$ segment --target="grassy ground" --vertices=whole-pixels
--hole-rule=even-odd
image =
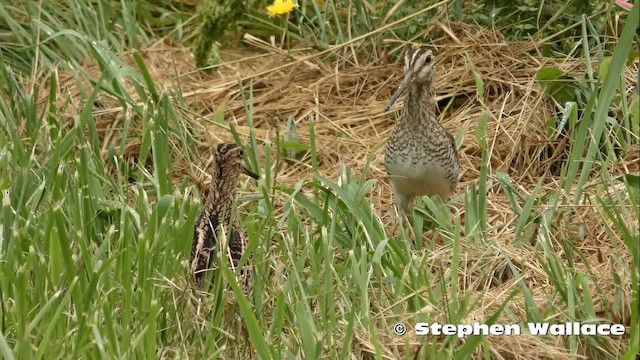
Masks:
[[[103,2],[61,1],[0,4],[0,187],[2,192],[0,238],[0,352],[5,359],[60,358],[338,358],[633,359],[639,350],[638,313],[639,116],[637,31],[639,12],[598,2],[593,14],[569,18],[564,7],[553,8],[548,19],[567,23],[564,31],[537,23],[528,38],[512,36],[531,27],[521,22],[508,29],[475,24],[471,12],[488,16],[491,9],[458,1],[413,10],[388,3],[305,1],[288,17],[268,18],[259,7],[238,22],[245,31],[229,34],[218,65],[198,71],[189,46],[197,33],[195,4]],[[412,223],[421,236],[414,242],[411,229],[396,229],[391,190],[383,169],[383,146],[396,120],[393,112],[382,114],[382,108],[401,80],[401,67],[394,61],[411,42],[426,44],[437,50],[439,120],[457,139],[463,170],[456,196],[446,205],[426,198],[418,200]],[[239,212],[248,235],[256,280],[251,298],[244,298],[228,273],[234,292],[194,293],[186,268],[195,221],[207,190],[212,147],[220,141],[243,143],[248,166],[261,175],[260,181],[242,180]],[[395,335],[391,329],[398,321],[412,325],[418,321],[455,323],[600,322],[625,324],[624,336],[506,336],[466,337]]]

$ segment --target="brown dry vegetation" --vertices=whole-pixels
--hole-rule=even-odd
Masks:
[[[463,189],[478,180],[482,151],[475,138],[476,123],[483,113],[488,115],[487,137],[490,154],[487,212],[490,243],[481,248],[463,244],[459,285],[462,290],[474,289],[485,294],[484,299],[470,314],[469,322],[484,319],[501,305],[502,301],[518,284],[506,267],[509,260],[520,270],[540,308],[558,296],[541,266],[534,247],[541,238],[533,228],[530,243],[523,247],[513,246],[514,216],[508,199],[494,177],[496,171],[509,174],[516,189],[527,195],[543,177],[543,191],[556,189],[560,169],[569,149],[568,140],[548,141],[547,122],[557,108],[535,80],[536,70],[553,64],[570,73],[583,74],[585,65],[582,59],[554,59],[535,55],[538,44],[531,42],[508,43],[498,34],[476,26],[434,23],[426,33],[438,34],[426,44],[436,49],[438,69],[437,99],[442,106],[454,98],[451,109],[440,113],[441,123],[456,136],[462,135],[460,155],[463,170],[458,195],[449,203],[459,216],[464,213]],[[309,143],[309,122],[314,120],[320,174],[336,179],[340,165],[348,164],[357,176],[372,157],[367,177],[379,181],[368,197],[389,230],[395,221],[391,191],[383,167],[383,146],[395,122],[393,112],[382,114],[382,108],[401,80],[401,67],[397,64],[385,64],[383,58],[378,63],[357,65],[347,60],[335,64],[313,56],[314,50],[302,49],[285,53],[251,40],[249,45],[241,50],[227,49],[222,53],[223,63],[208,71],[195,71],[190,49],[160,46],[143,51],[143,56],[156,84],[163,84],[165,91],[173,91],[178,85],[188,105],[182,115],[190,119],[199,143],[196,167],[204,170],[189,177],[203,192],[207,182],[206,168],[210,161],[210,150],[214,143],[234,141],[227,124],[234,124],[240,134],[248,136],[250,128],[236,77],[242,77],[246,88],[253,82],[254,124],[256,137],[262,142],[274,142],[277,127],[284,129],[289,115],[295,118],[301,143]],[[585,257],[572,259],[582,270],[588,265],[598,278],[589,280],[597,311],[612,310],[611,300],[617,293],[611,276],[618,274],[627,285],[615,320],[630,326],[630,275],[623,273],[621,265],[631,269],[631,256],[603,218],[587,188],[587,201],[577,206],[565,206],[555,216],[552,248],[562,254],[561,240],[569,240]],[[566,337],[547,338],[524,335],[519,337],[488,337],[491,355],[498,359],[570,359]],[[125,116],[117,102],[102,95],[96,107],[95,113],[105,155],[111,139],[119,138]],[[277,175],[277,182],[292,185],[312,174],[308,158],[287,162]],[[417,351],[421,340],[404,338],[390,336],[379,338],[387,358],[391,359],[407,349]],[[446,273],[451,261],[449,244],[438,244],[433,251],[416,257],[427,266],[441,267]],[[60,73],[60,98],[78,99],[78,89],[72,74]],[[187,169],[176,139],[172,139],[174,179],[179,182]],[[638,171],[639,154],[634,150],[612,168],[617,173]],[[375,352],[372,340],[366,332],[358,331],[353,352],[362,355]],[[135,128],[127,144],[126,155],[135,159],[140,143],[140,128]],[[467,55],[484,81],[484,102],[478,99],[475,82]],[[607,346],[614,354],[628,348],[628,339],[611,338]],[[507,308],[510,315],[526,319],[522,301],[515,301]],[[225,124],[211,122],[214,112],[224,108]],[[627,69],[627,78],[632,85],[638,70],[638,63]],[[341,59],[350,59],[348,46],[335,51]],[[431,309],[434,320],[446,320],[440,309]],[[68,107],[69,121],[73,119],[80,104]],[[547,314],[550,320],[564,321],[566,314]],[[590,184],[594,190],[599,180],[596,167]],[[86,64],[86,69],[96,75],[99,71],[96,64]],[[616,264],[608,254],[616,254],[626,263]],[[394,322],[380,319],[380,328]]]

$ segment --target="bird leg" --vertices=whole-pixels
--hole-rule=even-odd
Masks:
[[[405,229],[405,234],[407,230],[408,228],[408,236],[411,241],[415,242],[415,239],[416,235],[414,232],[413,225],[410,216],[412,216],[413,208],[409,207],[402,211],[400,217],[399,222],[403,222],[405,226],[402,227]]]
[[[394,186],[394,192],[396,203],[396,207],[397,221],[392,233],[395,234],[402,222],[404,222],[411,231],[409,234],[410,238],[413,232],[412,225],[410,218],[413,210],[412,205],[414,200],[414,196],[407,196],[397,191]]]

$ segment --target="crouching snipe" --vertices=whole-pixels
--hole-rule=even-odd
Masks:
[[[209,193],[202,212],[195,225],[190,264],[197,286],[201,288],[205,273],[215,261],[214,257],[218,254],[228,260],[231,268],[236,272],[238,283],[244,287],[245,295],[249,292],[251,284],[251,264],[248,260],[242,269],[238,269],[238,263],[246,248],[246,235],[241,227],[237,216],[231,217],[236,196],[239,176],[243,173],[257,180],[259,176],[246,168],[243,163],[243,149],[236,144],[219,144],[215,149],[212,167],[212,179]],[[228,246],[217,240],[226,239],[229,232]],[[216,246],[223,250],[216,252]]]

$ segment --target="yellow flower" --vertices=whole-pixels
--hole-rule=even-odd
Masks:
[[[273,4],[266,7],[270,17],[277,15],[287,14],[293,10],[293,8],[298,7],[298,4],[295,3],[294,0],[274,0]]]

